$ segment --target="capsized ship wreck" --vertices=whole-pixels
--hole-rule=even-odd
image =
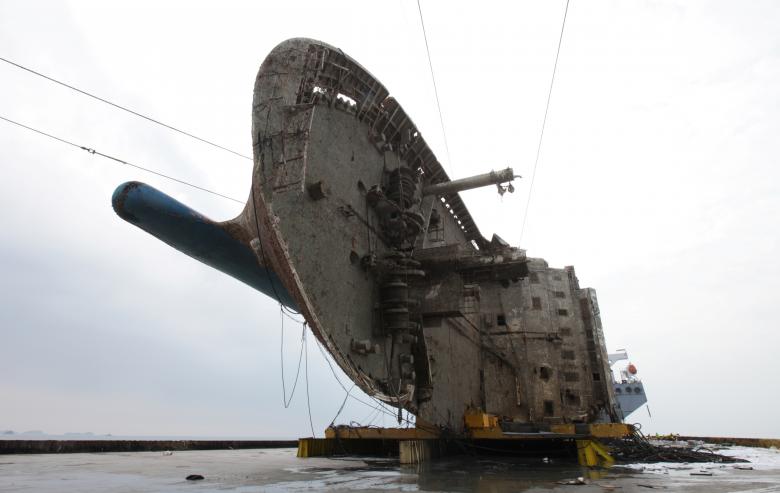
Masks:
[[[622,415],[617,407],[595,290],[581,287],[573,267],[555,268],[494,236],[485,239],[458,192],[480,186],[496,186],[501,193],[511,188],[512,169],[452,181],[405,110],[376,78],[341,50],[312,39],[292,39],[279,44],[264,60],[256,79],[252,115],[254,164],[250,197],[242,213],[232,221],[214,222],[148,185],[132,181],[119,186],[112,199],[118,215],[184,253],[242,281],[303,315],[311,330],[343,370],[362,390],[390,405],[410,411],[421,422],[456,434],[465,432],[464,417],[476,409],[499,418],[504,431],[571,423],[620,422]]]

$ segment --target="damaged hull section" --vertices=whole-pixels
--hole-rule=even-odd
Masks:
[[[419,425],[460,434],[467,432],[467,417],[477,411],[500,418],[501,428],[510,433],[553,425],[619,421],[595,292],[581,287],[572,267],[557,269],[494,236],[489,240],[482,235],[458,193],[478,186],[498,186],[498,193],[513,192],[511,168],[452,181],[406,112],[375,77],[342,51],[316,40],[300,38],[283,42],[271,52],[261,66],[255,84],[252,116],[254,167],[250,200],[242,213],[233,220],[217,224],[148,186],[132,183],[119,186],[113,204],[119,215],[183,252],[234,277],[300,311],[312,331],[348,376],[369,395],[415,414]]]

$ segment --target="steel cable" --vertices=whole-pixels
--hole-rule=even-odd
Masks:
[[[555,60],[550,83],[544,115],[533,168],[526,205],[525,209],[518,243],[521,243],[523,237],[535,179],[543,138],[545,128],[549,110],[550,103],[562,42],[564,31],[569,5],[569,0],[567,0],[564,13]]]
[[[165,123],[136,111],[103,98],[54,78],[10,60],[0,56],[1,61],[45,79],[49,81],[67,88],[86,96],[109,105],[113,107],[129,113],[161,126],[199,141],[228,152],[248,160],[252,160],[252,158],[231,149],[195,135],[191,133]]]
[[[245,202],[217,192],[151,169],[130,162],[98,151],[90,147],[80,145],[37,129],[0,115],[0,119],[17,126],[85,151],[93,155],[97,155],[114,161],[169,180],[222,198],[241,204]]]

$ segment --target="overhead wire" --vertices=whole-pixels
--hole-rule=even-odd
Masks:
[[[434,92],[436,102],[445,146],[448,161],[452,166],[452,161],[449,148],[442,110],[435,77],[432,62],[426,30],[423,18],[423,14],[421,8],[420,0],[417,0],[418,11],[424,39],[428,63],[429,65]]]
[[[97,155],[114,161],[169,180],[240,204],[245,202],[223,194],[157,171],[101,152],[93,148],[77,144],[71,141],[65,139],[21,123],[1,115],[0,119],[17,126],[68,145],[72,146],[85,151],[93,155]]]
[[[518,243],[522,242],[532,195],[533,188],[538,165],[543,138],[550,105],[551,96],[555,79],[562,42],[567,16],[569,5],[569,0],[566,3],[560,32],[556,54],[550,83],[547,98],[544,115],[539,138],[533,169],[529,186],[529,190],[520,233]]]
[[[295,393],[298,381],[303,357],[305,334],[306,325],[302,323],[301,344],[295,379],[291,393],[288,400],[286,392],[286,386],[284,374],[284,316],[285,316],[284,312],[280,309],[281,323],[280,353],[281,371],[281,376],[283,395],[283,399],[284,409],[289,408],[289,406]]]
[[[353,384],[347,392],[342,403],[333,419],[332,418],[330,426],[334,425],[336,420],[339,416],[343,410],[350,395],[356,385],[353,381]]]
[[[308,414],[310,426],[311,427],[312,437],[316,437],[314,430],[311,412],[309,385],[308,360],[308,348],[306,334],[304,329],[303,347],[305,348],[305,368],[307,405]]]
[[[371,427],[376,420],[381,416],[383,416],[381,412],[381,406],[377,405],[376,408],[365,417],[362,422],[364,427]]]
[[[206,144],[252,161],[252,157],[246,155],[214,142],[198,136],[169,124],[163,122],[122,105],[113,102],[85,90],[81,89],[18,63],[0,56],[1,61],[54,83],[111,106],[171,130],[199,141]]]

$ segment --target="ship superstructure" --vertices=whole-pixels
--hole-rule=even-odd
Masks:
[[[638,376],[638,371],[636,367],[633,363],[628,362],[625,367],[618,370],[618,376],[616,379],[614,373],[610,372],[612,377],[614,394],[618,405],[620,418],[623,420],[643,405],[647,403],[647,398],[642,380]],[[613,353],[609,353],[608,357],[610,366],[611,367],[619,361],[628,361],[628,356],[625,349],[620,349]]]

